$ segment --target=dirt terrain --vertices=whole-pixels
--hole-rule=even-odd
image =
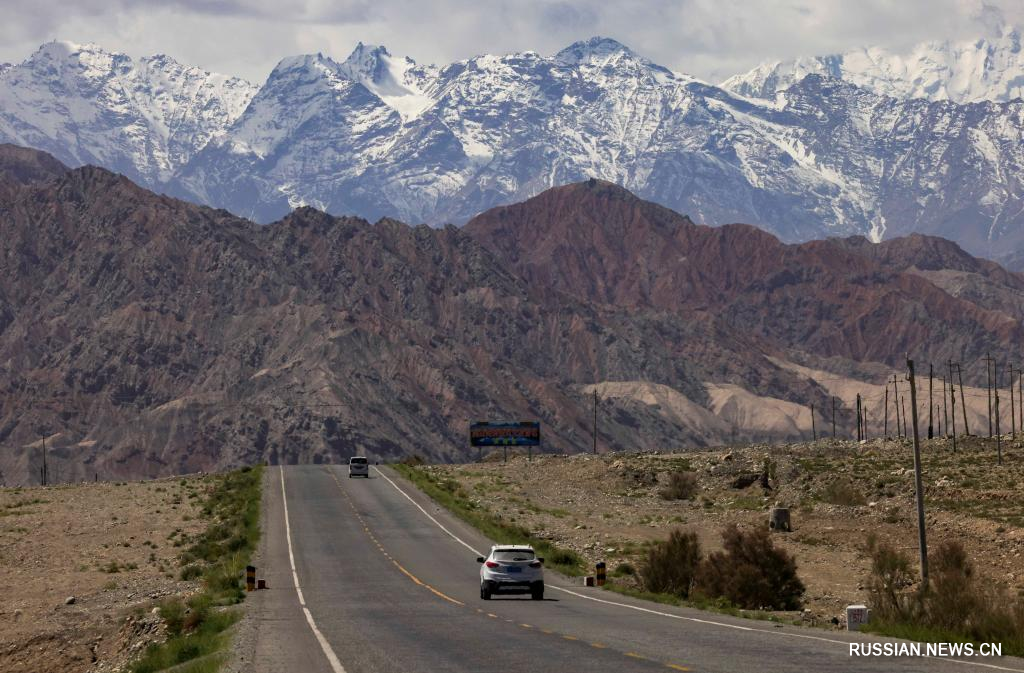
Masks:
[[[731,521],[743,526],[766,526],[768,508],[774,504],[791,508],[793,531],[775,535],[778,544],[795,555],[801,578],[807,586],[803,613],[778,616],[826,626],[841,615],[846,605],[866,602],[865,581],[870,566],[862,546],[871,531],[895,544],[916,561],[918,555],[912,450],[910,442],[876,440],[864,442],[826,440],[790,445],[756,445],[679,454],[625,453],[568,456],[514,457],[504,464],[501,450],[474,464],[425,467],[437,477],[455,479],[477,504],[583,555],[590,564],[604,559],[610,573],[625,562],[640,570],[645,544],[666,538],[672,529],[680,527],[697,531],[705,551],[721,549],[720,530]],[[953,537],[963,542],[980,573],[1006,586],[1015,594],[1024,594],[1024,505],[1019,496],[1024,477],[1023,452],[1020,442],[1003,441],[1003,466],[996,466],[995,440],[959,439],[956,455],[946,438],[924,442],[923,453],[929,544]],[[697,494],[690,500],[665,500],[660,494],[673,471],[694,471],[698,481]],[[615,581],[636,586],[637,577],[622,573]],[[767,469],[770,476],[768,490],[755,478]]]
[[[161,621],[152,609],[161,597],[193,593],[199,583],[179,580],[178,556],[189,537],[206,528],[198,513],[208,485],[198,476],[142,482],[100,483],[26,488],[0,489],[0,638],[0,670],[9,673],[116,671],[150,642],[161,636]]]

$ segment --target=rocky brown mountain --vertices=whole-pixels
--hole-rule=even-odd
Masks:
[[[488,211],[460,230],[334,217],[305,207],[268,226],[147,191],[121,176],[91,166],[68,171],[43,153],[0,145],[0,469],[7,484],[38,483],[45,440],[51,480],[155,476],[251,462],[327,462],[360,453],[385,460],[415,453],[444,461],[469,458],[468,422],[481,419],[540,419],[546,451],[582,451],[590,447],[594,389],[600,392],[600,448],[679,448],[725,441],[735,436],[784,439],[810,433],[796,414],[785,424],[766,425],[743,410],[763,400],[786,410],[827,404],[827,390],[789,363],[798,363],[868,380],[885,374],[907,351],[937,359],[1019,347],[1022,277],[923,237],[873,246],[860,238],[786,245],[750,226],[704,227],[607,183],[593,181],[552,189],[522,204]]]

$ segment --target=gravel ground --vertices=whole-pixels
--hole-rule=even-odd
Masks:
[[[153,607],[163,597],[188,595],[197,589],[197,583],[179,581],[177,558],[186,540],[206,527],[196,511],[208,488],[202,477],[192,476],[141,482],[95,483],[0,490],[0,641],[0,669],[6,673],[117,671],[151,642],[163,638],[161,622]]]

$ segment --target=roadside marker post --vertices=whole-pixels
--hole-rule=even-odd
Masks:
[[[596,579],[596,585],[600,587],[605,585],[606,579],[606,566],[605,562],[601,561],[596,563],[596,571],[595,575]]]
[[[256,568],[250,565],[246,567],[246,591],[250,592],[255,591],[256,587]]]

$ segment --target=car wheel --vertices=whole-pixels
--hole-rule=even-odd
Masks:
[[[481,584],[480,593],[481,599],[486,600],[490,600],[492,595],[491,588],[485,584]]]
[[[544,594],[544,586],[541,582],[541,584],[535,585],[531,588],[531,600],[543,600]]]

